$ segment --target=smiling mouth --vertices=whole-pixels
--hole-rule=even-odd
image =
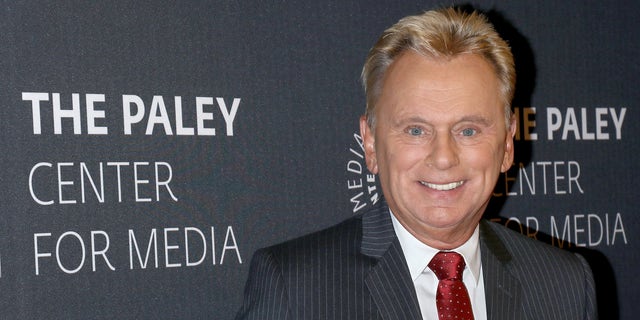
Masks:
[[[440,191],[447,191],[452,190],[461,186],[464,184],[464,181],[453,182],[445,184],[437,184],[425,182],[421,181],[420,183],[425,186],[432,189]]]

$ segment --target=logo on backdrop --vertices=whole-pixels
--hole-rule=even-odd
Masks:
[[[349,194],[353,213],[356,213],[375,204],[379,201],[381,195],[376,176],[367,170],[364,155],[364,149],[362,137],[358,133],[354,133],[352,142],[349,148],[349,159],[346,164],[346,168],[348,176],[347,187]]]
[[[216,266],[243,263],[233,225],[216,229],[210,225],[172,225],[150,228],[125,228],[107,231],[101,229],[85,230],[39,230],[33,233],[33,268],[35,275],[70,274],[101,270],[105,271]],[[107,95],[73,93],[69,95],[45,92],[22,92],[21,112],[31,113],[31,132],[44,141],[53,141],[56,135],[87,135],[85,144],[94,143],[90,136],[102,135],[137,136],[214,136],[229,138],[234,136],[234,123],[242,98],[206,97],[185,98],[184,109],[182,96],[165,97],[156,95],[146,101],[139,95],[124,94],[114,99],[108,99]],[[74,207],[97,206],[134,201],[139,207],[156,202],[178,203],[180,191],[173,182],[174,175],[179,173],[170,162],[159,160],[123,159],[116,153],[104,155],[111,158],[59,162],[46,159],[36,159],[25,180],[32,201],[40,206],[56,208],[50,212],[59,213],[58,217],[69,225],[78,226],[73,220],[77,215],[66,216],[65,212],[72,212]],[[159,156],[156,154],[144,155],[140,152],[139,157]],[[163,214],[155,208],[150,208],[154,214]],[[112,213],[108,208],[102,214]]]

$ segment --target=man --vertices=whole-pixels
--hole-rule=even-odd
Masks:
[[[483,16],[477,13],[465,13],[452,9],[442,9],[402,19],[384,33],[370,52],[363,71],[363,79],[367,96],[367,108],[360,124],[368,169],[379,177],[385,200],[377,208],[325,230],[256,252],[252,262],[243,305],[237,319],[441,319],[596,319],[594,282],[590,269],[583,258],[525,237],[496,224],[481,220],[500,172],[506,171],[513,162],[515,122],[510,109],[515,79],[513,58],[509,48]]]

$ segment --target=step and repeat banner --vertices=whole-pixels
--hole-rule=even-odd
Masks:
[[[329,226],[372,207],[382,197],[376,178],[366,171],[357,119],[364,109],[364,96],[359,77],[366,54],[382,31],[402,17],[440,5],[435,1],[165,1],[3,1],[0,10],[0,209],[0,318],[7,319],[232,319],[239,306],[251,256],[256,249]],[[519,77],[514,109],[518,120],[516,163],[499,181],[487,216],[538,240],[585,254],[595,271],[602,319],[631,319],[640,312],[637,302],[640,262],[637,155],[640,151],[640,91],[638,87],[640,68],[639,6],[636,2],[562,1],[475,1],[473,7],[485,11],[514,49]]]

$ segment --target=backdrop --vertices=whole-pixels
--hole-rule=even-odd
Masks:
[[[367,209],[381,197],[376,178],[365,171],[357,121],[365,107],[359,76],[364,58],[380,33],[400,18],[439,5],[437,1],[350,1],[206,1],[172,2],[2,1],[0,16],[0,195],[0,316],[9,319],[211,318],[231,320],[240,303],[252,253],[258,248],[324,228]],[[514,107],[518,120],[516,165],[499,180],[488,216],[541,241],[586,254],[596,275],[602,319],[632,319],[640,310],[637,300],[640,220],[634,203],[637,199],[638,103],[640,5],[633,1],[473,1],[473,7],[486,11],[515,51],[519,79]]]

